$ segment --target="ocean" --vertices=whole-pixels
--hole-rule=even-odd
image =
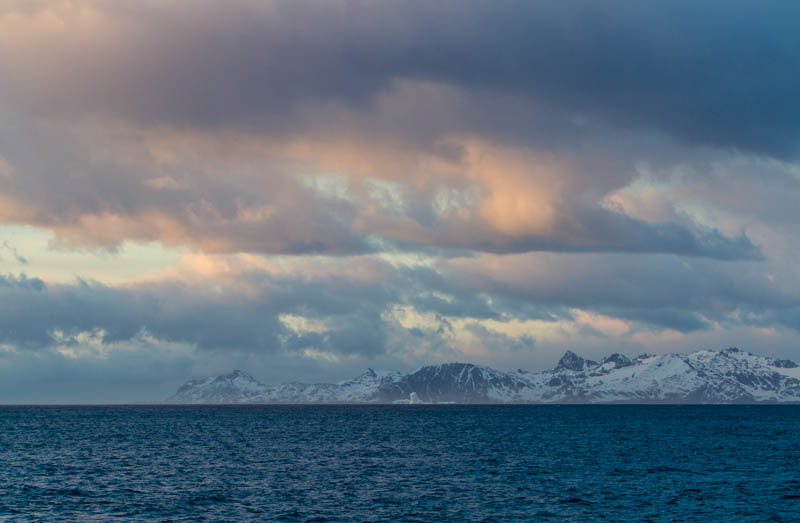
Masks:
[[[522,406],[401,405],[397,406],[150,406],[0,407],[0,519],[11,521],[103,521],[116,520],[325,522],[330,521],[595,521],[800,521],[800,406]]]

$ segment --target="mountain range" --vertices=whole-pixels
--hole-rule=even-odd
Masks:
[[[552,370],[533,372],[521,370],[507,372],[468,363],[448,363],[423,367],[412,373],[369,370],[354,378],[343,382],[310,384],[295,382],[267,386],[245,372],[237,370],[225,375],[189,380],[166,402],[175,403],[468,403],[476,404],[495,403],[757,403],[800,402],[800,367],[792,361],[768,358],[734,348],[719,350],[702,350],[686,354],[642,354],[632,359],[616,352],[597,362],[585,359],[568,350]]]

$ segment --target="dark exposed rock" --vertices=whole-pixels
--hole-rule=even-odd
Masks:
[[[601,365],[610,362],[615,363],[615,368],[621,368],[629,366],[633,364],[633,361],[628,357],[618,353],[615,353],[601,360]]]
[[[561,370],[568,370],[576,372],[583,371],[586,366],[587,361],[582,358],[570,350],[568,350],[559,361],[555,369],[556,371]]]

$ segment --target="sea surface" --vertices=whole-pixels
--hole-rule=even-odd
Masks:
[[[794,406],[398,406],[157,406],[0,407],[0,520],[73,521],[143,520],[196,521],[540,521],[568,519],[579,521],[800,521],[800,407]]]

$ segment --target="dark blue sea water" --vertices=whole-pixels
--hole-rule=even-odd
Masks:
[[[800,406],[238,406],[204,407],[133,406],[129,407],[0,407],[0,520],[89,520],[366,521],[525,521],[569,518],[575,520],[726,520],[731,521],[800,520]]]

